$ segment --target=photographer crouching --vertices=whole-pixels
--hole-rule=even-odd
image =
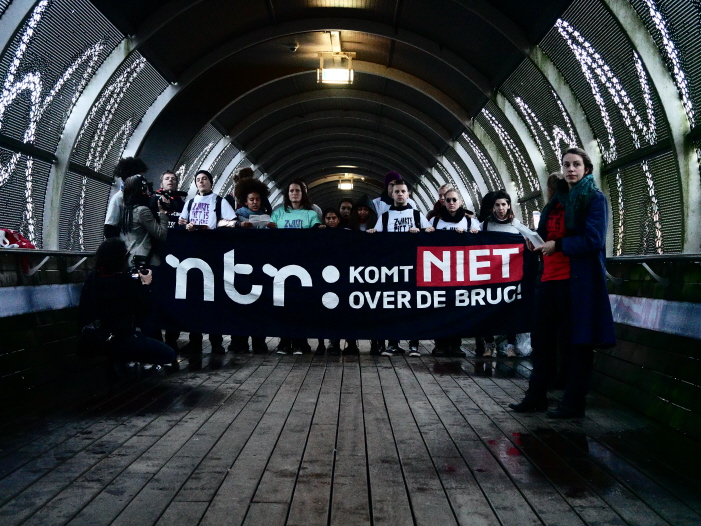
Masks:
[[[117,365],[127,362],[141,362],[151,364],[172,364],[176,359],[175,352],[167,345],[136,331],[136,326],[141,326],[150,314],[152,271],[148,269],[128,269],[129,254],[125,242],[119,238],[108,238],[98,247],[96,255],[96,270],[90,273],[82,290],[79,308],[79,315],[81,331],[81,354],[103,354]]]

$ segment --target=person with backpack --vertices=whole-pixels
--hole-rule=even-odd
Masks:
[[[521,222],[514,215],[509,194],[504,190],[500,190],[494,196],[492,211],[490,215],[486,217],[480,226],[482,231],[499,232],[515,234],[520,234],[520,231],[515,227]],[[485,336],[486,345],[483,354],[484,357],[496,357],[497,353],[494,336]],[[516,334],[509,334],[507,337],[507,344],[506,351],[508,357],[516,357],[515,345],[516,341]]]
[[[196,173],[195,180],[197,194],[186,202],[179,220],[179,225],[185,225],[185,229],[190,232],[202,229],[215,229],[219,227],[234,227],[236,222],[236,215],[234,210],[228,202],[212,191],[213,179],[211,173],[205,170],[200,170]],[[190,332],[190,342],[181,350],[195,354],[202,354],[202,333]],[[212,353],[217,354],[225,354],[226,351],[223,346],[223,335],[209,334]]]
[[[421,231],[432,232],[436,230],[421,213],[408,204],[410,192],[408,185],[404,179],[394,181],[392,188],[393,205],[388,210],[381,214],[374,228],[368,229],[366,233],[387,232],[400,232],[417,233]],[[389,340],[387,347],[383,349],[384,341],[378,342],[375,346],[383,356],[392,356],[405,353],[405,349],[399,346],[399,340]],[[410,347],[409,356],[420,356],[418,340],[412,340],[408,343]],[[374,348],[371,347],[371,354]]]
[[[462,200],[457,190],[452,188],[444,189],[444,193],[442,196],[443,206],[439,208],[431,221],[432,226],[437,230],[449,230],[458,233],[473,232],[477,232],[479,227],[479,223],[467,215],[465,208],[462,207]],[[446,356],[459,357],[465,357],[461,349],[461,337],[457,335],[435,339],[435,347],[432,354],[438,357]]]

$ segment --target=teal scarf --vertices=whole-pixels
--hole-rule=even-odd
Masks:
[[[549,214],[552,209],[558,203],[562,204],[565,210],[565,226],[568,231],[574,230],[577,225],[583,224],[585,218],[591,201],[599,190],[594,180],[593,174],[588,174],[579,181],[573,188],[569,189],[569,185],[562,179],[558,184],[558,190],[554,198],[548,203],[543,211],[543,215]]]

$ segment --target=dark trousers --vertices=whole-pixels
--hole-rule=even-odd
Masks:
[[[110,341],[108,349],[110,357],[116,361],[128,362],[133,361],[154,364],[165,364],[172,363],[176,358],[175,352],[167,345],[159,341],[137,333],[124,338],[117,339]]]
[[[211,345],[223,345],[223,335],[219,334],[209,334],[209,340]],[[203,334],[199,333],[191,332],[189,335],[189,341],[193,343],[197,343],[201,344],[203,340]]]
[[[558,349],[562,355],[566,368],[566,383],[563,404],[575,409],[584,409],[586,396],[588,392],[593,365],[593,350],[590,346],[572,345],[572,300],[569,280],[539,282],[536,297],[536,316],[532,338],[533,352],[531,356],[533,367],[526,397],[535,401],[545,399],[547,391],[555,379],[558,360]]]
[[[506,335],[508,344],[515,345],[516,341],[516,334],[508,334],[510,335]],[[496,337],[492,336],[485,336],[483,340],[487,343],[494,343]]]

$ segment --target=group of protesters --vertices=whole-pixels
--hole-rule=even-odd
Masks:
[[[85,299],[85,322],[98,316],[110,318],[107,329],[129,335],[130,359],[147,359],[155,363],[176,363],[177,352],[202,353],[202,333],[190,332],[188,345],[178,349],[179,331],[165,331],[165,343],[153,317],[140,317],[128,306],[142,300],[146,289],[132,284],[148,285],[159,265],[158,244],[166,239],[169,227],[191,231],[216,228],[347,229],[374,233],[412,233],[448,230],[467,235],[482,231],[519,233],[509,194],[504,189],[486,194],[478,217],[464,206],[458,189],[446,184],[438,189],[438,201],[427,216],[422,215],[413,201],[409,184],[397,171],[386,174],[381,195],[373,199],[366,195],[359,200],[342,199],[338,206],[322,210],[311,202],[305,182],[298,179],[289,183],[283,193],[283,203],[273,211],[267,186],[247,167],[236,173],[233,195],[219,196],[213,192],[213,176],[204,169],[195,174],[196,195],[185,201],[185,192],[178,192],[179,178],[172,170],[161,174],[159,191],[151,192],[144,174],[147,168],[139,158],[126,158],[119,161],[115,174],[123,180],[123,188],[111,198],[105,223],[105,241],[98,251],[97,279],[83,292],[94,297]],[[546,391],[551,385],[558,353],[567,348],[563,377],[568,388],[564,400],[551,416],[567,417],[583,415],[594,347],[611,345],[615,341],[602,270],[605,247],[607,212],[605,199],[594,183],[592,162],[584,151],[574,147],[563,155],[563,173],[550,176],[552,197],[543,211],[538,232],[545,244],[536,248],[528,242],[528,248],[540,252],[543,263],[535,310],[536,325],[533,336],[534,370],[525,400],[511,407],[520,413],[547,409]],[[268,353],[265,336],[252,336],[250,350],[247,336],[233,335],[228,350],[234,352]],[[342,350],[340,340],[318,340],[315,354],[359,354],[358,342],[349,339]],[[434,356],[464,356],[459,333],[451,337],[435,339]],[[392,356],[407,353],[398,340],[372,340],[370,354]],[[280,354],[313,352],[307,340],[281,337],[276,352]],[[478,356],[497,356],[494,335],[478,341]],[[101,289],[108,292],[115,308],[102,313],[94,300]],[[222,335],[209,334],[213,354],[225,354]],[[132,269],[128,288],[124,279],[113,279],[128,262]],[[517,356],[514,334],[507,334],[506,355]],[[138,342],[129,328],[137,317],[143,320]],[[408,341],[408,356],[421,356],[418,340]],[[104,259],[119,254],[119,265]]]

